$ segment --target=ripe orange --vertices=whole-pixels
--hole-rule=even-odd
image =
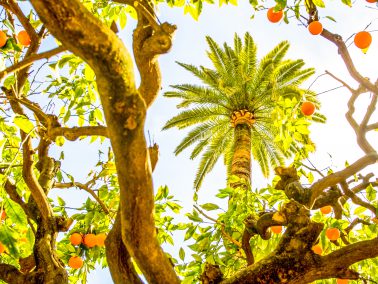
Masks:
[[[313,35],[318,35],[322,33],[323,29],[322,24],[318,21],[312,21],[308,26],[308,28],[309,32]]]
[[[326,237],[330,240],[337,240],[340,236],[340,232],[338,228],[328,228],[326,231]]]
[[[365,49],[369,47],[372,41],[372,37],[370,33],[366,31],[361,31],[356,34],[354,38],[354,42],[357,47],[361,49]]]
[[[0,254],[2,254],[5,250],[5,246],[0,242]]]
[[[326,215],[327,214],[328,214],[332,212],[332,207],[330,206],[325,206],[320,208],[321,213]]]
[[[80,245],[82,242],[82,238],[81,234],[78,233],[74,233],[70,235],[69,239],[72,245]]]
[[[22,243],[27,243],[28,242],[27,238],[23,237],[18,240]]]
[[[87,247],[91,248],[95,246],[97,242],[97,239],[95,235],[93,234],[87,234],[84,236],[84,240],[83,242]]]
[[[25,30],[23,30],[18,33],[17,38],[20,44],[24,46],[29,46],[31,42],[31,40],[28,34]]]
[[[271,226],[270,228],[272,232],[276,234],[280,234],[282,231],[282,226]]]
[[[314,245],[312,248],[312,250],[315,254],[322,255],[323,250],[322,250],[321,246],[317,244],[318,245]]]
[[[365,0],[369,3],[376,3],[378,1],[376,0]]]
[[[73,256],[69,259],[68,264],[69,266],[74,269],[78,269],[82,267],[83,265],[83,259],[82,261],[81,257],[77,256]]]
[[[0,32],[0,47],[1,47],[5,46],[8,38],[5,32],[1,31]]]
[[[306,101],[302,103],[301,108],[302,113],[306,116],[311,116],[315,111],[315,106],[312,102]]]
[[[105,233],[101,233],[97,235],[96,236],[96,242],[97,246],[101,247],[105,246],[105,242],[104,244],[106,237],[107,237]]]
[[[279,22],[282,19],[283,15],[283,11],[281,10],[276,12],[274,11],[274,7],[273,7],[269,9],[268,9],[267,13],[267,17],[270,22],[275,23]]]
[[[336,280],[337,284],[348,284],[349,280],[347,279],[338,279]]]
[[[1,213],[0,219],[3,220],[7,219],[6,218],[6,212],[3,210]]]

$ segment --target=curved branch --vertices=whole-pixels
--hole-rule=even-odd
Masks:
[[[0,72],[0,80],[4,77],[10,73],[18,71],[23,69],[29,66],[36,61],[42,59],[47,59],[60,53],[65,51],[66,49],[62,46],[60,46],[56,48],[48,51],[37,54],[33,54],[27,57],[11,66]]]
[[[71,127],[73,128],[65,127],[54,127],[50,129],[49,130],[47,134],[48,136],[51,140],[55,140],[58,136],[62,136],[66,138],[67,140],[74,141],[78,139],[79,137],[84,136],[99,136],[108,137],[108,132],[107,127],[103,126],[85,126],[81,127]]]
[[[102,200],[99,197],[93,190],[89,188],[88,184],[83,184],[79,182],[72,182],[68,183],[54,183],[53,187],[62,189],[65,188],[77,187],[84,190],[90,194],[100,205],[103,210],[106,214],[109,214],[109,210]]]
[[[28,282],[25,282],[26,278],[24,274],[20,272],[17,268],[11,265],[3,263],[0,263],[0,280],[2,280],[6,282],[6,283],[15,284],[23,284]]]
[[[378,160],[378,154],[374,152],[366,155],[347,167],[343,170],[333,173],[323,178],[316,182],[310,187],[311,193],[311,197],[309,203],[309,208],[311,208],[318,197],[322,194],[323,190],[329,187],[337,184],[344,181],[351,176],[355,174],[364,168],[368,166],[377,162]]]
[[[338,47],[338,51],[344,62],[349,72],[352,77],[353,78],[371,92],[378,93],[378,87],[373,84],[365,77],[360,74],[357,70],[351,58],[348,50],[345,44],[340,35],[334,34],[329,31],[325,29],[323,29],[323,32],[321,33],[321,37],[322,36],[333,43]]]
[[[32,5],[50,32],[72,52],[87,62],[96,74],[98,89],[108,128],[108,132],[114,153],[120,189],[120,206],[122,231],[122,239],[127,249],[140,268],[148,282],[155,283],[179,283],[179,279],[157,240],[153,214],[154,208],[154,198],[151,171],[150,167],[145,167],[148,163],[148,151],[144,135],[144,124],[146,113],[146,103],[136,90],[131,58],[121,40],[105,25],[97,18],[91,14],[79,0],[31,0]],[[93,41],[94,34],[98,40]]]

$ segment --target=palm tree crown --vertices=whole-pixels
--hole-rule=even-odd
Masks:
[[[282,164],[284,157],[292,154],[300,141],[293,141],[289,150],[283,148],[277,137],[280,131],[280,124],[273,118],[273,114],[279,105],[279,101],[286,98],[295,98],[298,103],[304,99],[317,103],[313,93],[307,90],[302,89],[298,86],[315,72],[312,68],[303,69],[304,64],[303,60],[295,60],[283,59],[289,48],[289,44],[286,40],[279,44],[258,62],[257,56],[257,48],[250,34],[246,33],[244,37],[244,45],[241,38],[235,35],[233,49],[225,43],[222,49],[212,38],[206,37],[210,50],[208,54],[214,68],[198,67],[182,63],[178,63],[201,80],[204,85],[186,84],[172,86],[174,90],[166,93],[165,97],[172,97],[182,99],[177,107],[186,109],[165,123],[164,129],[175,127],[182,128],[195,126],[174,150],[176,155],[191,145],[195,145],[191,154],[192,159],[203,153],[194,184],[195,188],[199,189],[204,177],[214,166],[220,156],[224,155],[225,163],[228,167],[229,174],[233,174],[250,181],[251,161],[251,156],[258,162],[265,176],[269,175],[270,167]],[[303,116],[297,106],[295,117]]]

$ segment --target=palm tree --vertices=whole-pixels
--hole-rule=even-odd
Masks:
[[[246,32],[243,45],[241,38],[235,35],[233,49],[225,43],[223,49],[211,38],[207,36],[207,40],[210,50],[208,54],[215,69],[210,69],[202,66],[198,67],[189,64],[177,63],[192,73],[204,83],[203,85],[187,84],[176,85],[172,86],[174,90],[166,93],[166,97],[180,98],[181,102],[177,107],[186,109],[165,123],[164,129],[175,127],[182,128],[195,126],[175,149],[176,155],[191,145],[196,144],[191,154],[191,160],[202,153],[202,157],[194,184],[196,191],[200,187],[204,177],[214,166],[220,156],[224,155],[224,160],[228,168],[228,176],[236,176],[250,184],[251,178],[251,161],[252,157],[258,162],[265,176],[269,175],[270,168],[282,164],[285,156],[289,156],[298,149],[298,141],[292,144],[287,152],[277,140],[280,129],[272,118],[273,111],[278,107],[278,102],[285,98],[296,98],[298,102],[304,99],[316,102],[316,98],[312,92],[300,88],[299,85],[315,72],[312,68],[303,69],[304,64],[303,60],[293,60],[283,59],[289,48],[289,44],[286,40],[279,44],[258,62],[257,57],[257,48],[250,34]],[[297,116],[301,116],[299,110],[295,110]]]

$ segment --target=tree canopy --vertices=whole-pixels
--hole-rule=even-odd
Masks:
[[[118,0],[114,1],[44,0],[18,1],[0,0],[2,32],[0,31],[1,68],[0,171],[0,281],[7,283],[85,283],[89,272],[99,265],[109,268],[114,283],[301,283],[351,280],[376,283],[378,258],[376,175],[365,170],[377,162],[378,155],[371,138],[377,126],[375,109],[378,97],[378,83],[365,76],[352,59],[347,42],[340,35],[323,27],[309,30],[333,45],[353,80],[352,84],[329,71],[325,72],[346,90],[349,98],[346,119],[354,133],[360,157],[338,169],[328,168],[324,171],[302,160],[309,152],[317,150],[309,138],[309,121],[324,121],[321,110],[313,114],[304,108],[303,100],[310,100],[320,107],[310,86],[306,89],[297,85],[312,73],[312,69],[304,69],[302,60],[281,60],[288,46],[284,41],[256,65],[257,75],[250,86],[234,64],[240,60],[257,62],[251,37],[247,35],[243,45],[252,49],[244,53],[241,38],[235,37],[234,49],[225,44],[223,50],[209,37],[210,53],[215,69],[180,64],[213,88],[194,85],[176,85],[167,95],[182,98],[181,105],[230,103],[227,114],[236,127],[243,124],[238,116],[258,121],[257,112],[250,103],[257,97],[270,113],[272,134],[260,139],[255,157],[264,162],[263,154],[273,143],[282,154],[295,153],[294,159],[285,161],[288,165],[275,167],[275,176],[266,187],[254,188],[242,176],[232,175],[211,203],[203,203],[195,192],[193,211],[186,214],[187,221],[178,222],[176,218],[181,211],[180,196],[173,196],[166,185],[154,189],[152,174],[158,161],[159,145],[147,142],[145,131],[146,115],[161,91],[162,79],[158,58],[171,50],[175,43],[173,36],[177,28],[174,24],[159,21],[156,9],[162,2]],[[281,0],[265,7],[263,2],[251,1],[251,13],[264,11],[271,22],[294,22],[306,26],[333,16],[320,11],[327,3],[309,0],[290,3]],[[80,168],[82,158],[77,152],[73,155],[66,149],[84,139],[97,150],[96,165],[87,169]],[[169,6],[183,7],[184,12],[198,20],[205,3],[199,0],[166,2]],[[126,27],[128,17],[136,19],[137,25],[132,34],[132,50],[128,50],[117,33]],[[76,188],[91,196],[76,206],[76,192],[69,198],[51,197],[53,190]],[[166,243],[174,244],[173,234],[183,230],[187,248],[177,246],[178,256],[169,255],[161,248]],[[354,37],[355,46],[366,52],[371,42],[371,32],[363,31]],[[236,101],[222,101],[220,94],[234,94],[228,83],[247,96],[245,105]],[[219,147],[216,157],[226,152],[226,165],[233,167],[229,158],[241,142],[236,138],[233,146]],[[192,121],[180,123],[179,114],[166,125],[185,127],[201,121],[197,110]],[[212,130],[205,135],[212,139],[232,139],[223,133]],[[229,198],[228,209],[222,211],[215,198]],[[77,170],[66,170],[65,159],[73,159]],[[282,157],[273,153],[271,165],[279,165]],[[362,106],[356,103],[367,94],[370,102]],[[274,90],[267,97],[258,91]],[[233,1],[220,1],[219,4],[238,4]],[[353,5],[349,0],[339,4]],[[181,143],[178,152],[187,147]],[[206,168],[202,167],[203,174],[212,168]],[[266,159],[262,170],[267,171]],[[214,77],[222,79],[214,84]],[[355,117],[356,108],[361,117]]]

